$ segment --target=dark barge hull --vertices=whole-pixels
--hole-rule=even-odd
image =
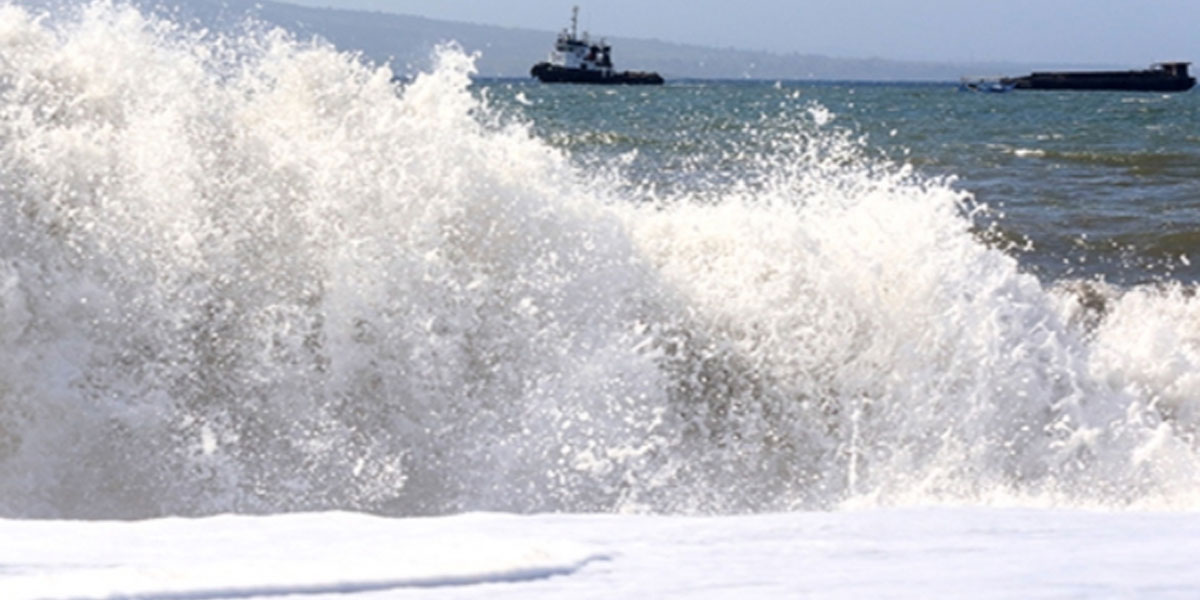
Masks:
[[[1187,91],[1195,85],[1196,79],[1188,75],[1186,63],[1172,63],[1159,68],[1137,71],[1050,72],[1035,72],[1028,76],[1002,79],[1003,83],[1012,85],[1017,89],[1052,90],[1098,90],[1172,92]]]
[[[656,73],[629,71],[613,73],[606,75],[598,70],[573,69],[542,62],[534,66],[531,70],[531,75],[545,83],[568,83],[628,85],[660,85],[664,83],[663,78]]]

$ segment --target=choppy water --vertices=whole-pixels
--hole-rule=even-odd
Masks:
[[[760,166],[746,156],[770,155],[781,140],[795,134],[795,114],[815,105],[828,110],[835,125],[862,139],[865,155],[911,165],[924,175],[956,178],[952,186],[992,209],[985,219],[1002,239],[1017,245],[1022,267],[1048,281],[1098,278],[1124,285],[1167,280],[1195,283],[1200,277],[1200,263],[1192,264],[1200,244],[1200,95],[1115,92],[962,93],[950,84],[799,83],[783,82],[677,82],[662,89],[561,87],[492,81],[485,86],[498,102],[517,107],[555,147],[602,162],[618,162],[630,152],[638,153],[625,172],[630,180],[701,194],[762,175]]]
[[[957,95],[947,87],[678,84],[656,89],[584,89],[470,81],[470,59],[442,50],[435,69],[406,82],[330,48],[260,31],[220,37],[99,3],[77,17],[40,20],[7,2],[0,5],[0,454],[0,515],[93,517],[343,508],[409,515],[467,510],[732,512],[940,502],[1179,507],[1197,502],[1200,321],[1188,241],[1194,228],[1194,96]]]

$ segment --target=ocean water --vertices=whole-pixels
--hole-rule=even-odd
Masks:
[[[473,59],[452,47],[438,48],[430,71],[406,73],[258,24],[211,30],[104,1],[42,12],[0,0],[0,598],[500,597],[1193,598],[1200,586],[1193,563],[1200,492],[1200,304],[1197,300],[1197,94],[963,94],[948,84],[911,85],[762,82],[672,82],[660,88],[585,88],[473,79]]]
[[[929,505],[1192,510],[1200,499],[1200,307],[1195,298],[1199,214],[1196,94],[960,94],[948,85],[675,82],[656,89],[550,87],[510,81],[472,81],[472,59],[449,46],[428,73],[396,73],[325,45],[259,27],[218,34],[103,2],[44,17],[9,1],[0,5],[0,361],[0,517],[82,519],[339,510],[408,517],[473,511],[702,514],[707,515]]]
[[[852,136],[862,157],[910,166],[926,178],[954,178],[948,186],[970,194],[974,204],[987,206],[988,212],[975,215],[975,227],[990,230],[986,241],[1011,251],[1026,271],[1047,282],[1100,280],[1126,287],[1139,284],[1173,282],[1194,284],[1200,276],[1200,265],[1192,265],[1200,226],[1200,100],[1195,93],[1051,92],[999,94],[963,93],[947,83],[913,83],[681,81],[660,89],[555,87],[529,82],[488,82],[482,85],[500,105],[516,108],[534,122],[539,135],[589,167],[629,160],[624,172],[627,181],[693,197],[715,193],[734,184],[760,184],[770,173],[781,142],[796,151],[795,137],[805,110],[827,111],[834,130]]]

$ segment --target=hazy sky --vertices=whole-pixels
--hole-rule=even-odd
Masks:
[[[609,0],[586,2],[579,0],[284,0],[311,6],[377,10],[449,20],[557,31],[568,24],[572,4],[581,5],[580,27],[596,35],[648,38],[721,47],[822,54],[839,57],[868,57],[944,61],[1000,61],[1089,63],[1140,66],[1159,60],[1200,60],[1200,0]]]

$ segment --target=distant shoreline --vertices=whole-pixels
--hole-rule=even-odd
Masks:
[[[759,78],[744,79],[736,78],[712,78],[684,77],[684,78],[668,78],[666,84],[701,84],[708,83],[758,85],[779,83],[787,85],[800,85],[818,87],[828,87],[852,85],[859,86],[930,87],[953,86],[958,84],[957,80],[861,80]],[[527,83],[533,85],[545,85],[530,77],[480,75],[472,77],[472,81],[478,83]]]
[[[481,77],[522,79],[536,62],[545,59],[554,39],[554,32],[453,22],[399,14],[310,7],[268,1],[226,0],[223,11],[226,22],[241,23],[233,15],[253,14],[257,18],[292,31],[298,36],[319,35],[343,50],[361,52],[364,57],[379,64],[394,64],[398,71],[417,72],[429,69],[433,47],[453,41],[469,53],[480,53],[476,65]],[[956,82],[963,76],[981,73],[1022,74],[1037,70],[1110,68],[1119,65],[1042,63],[994,61],[938,62],[926,61],[836,57],[814,54],[780,54],[766,51],[698,46],[650,39],[609,37],[615,51],[615,61],[627,69],[657,72],[670,81],[847,81],[939,83]],[[214,22],[212,14],[200,20]]]

